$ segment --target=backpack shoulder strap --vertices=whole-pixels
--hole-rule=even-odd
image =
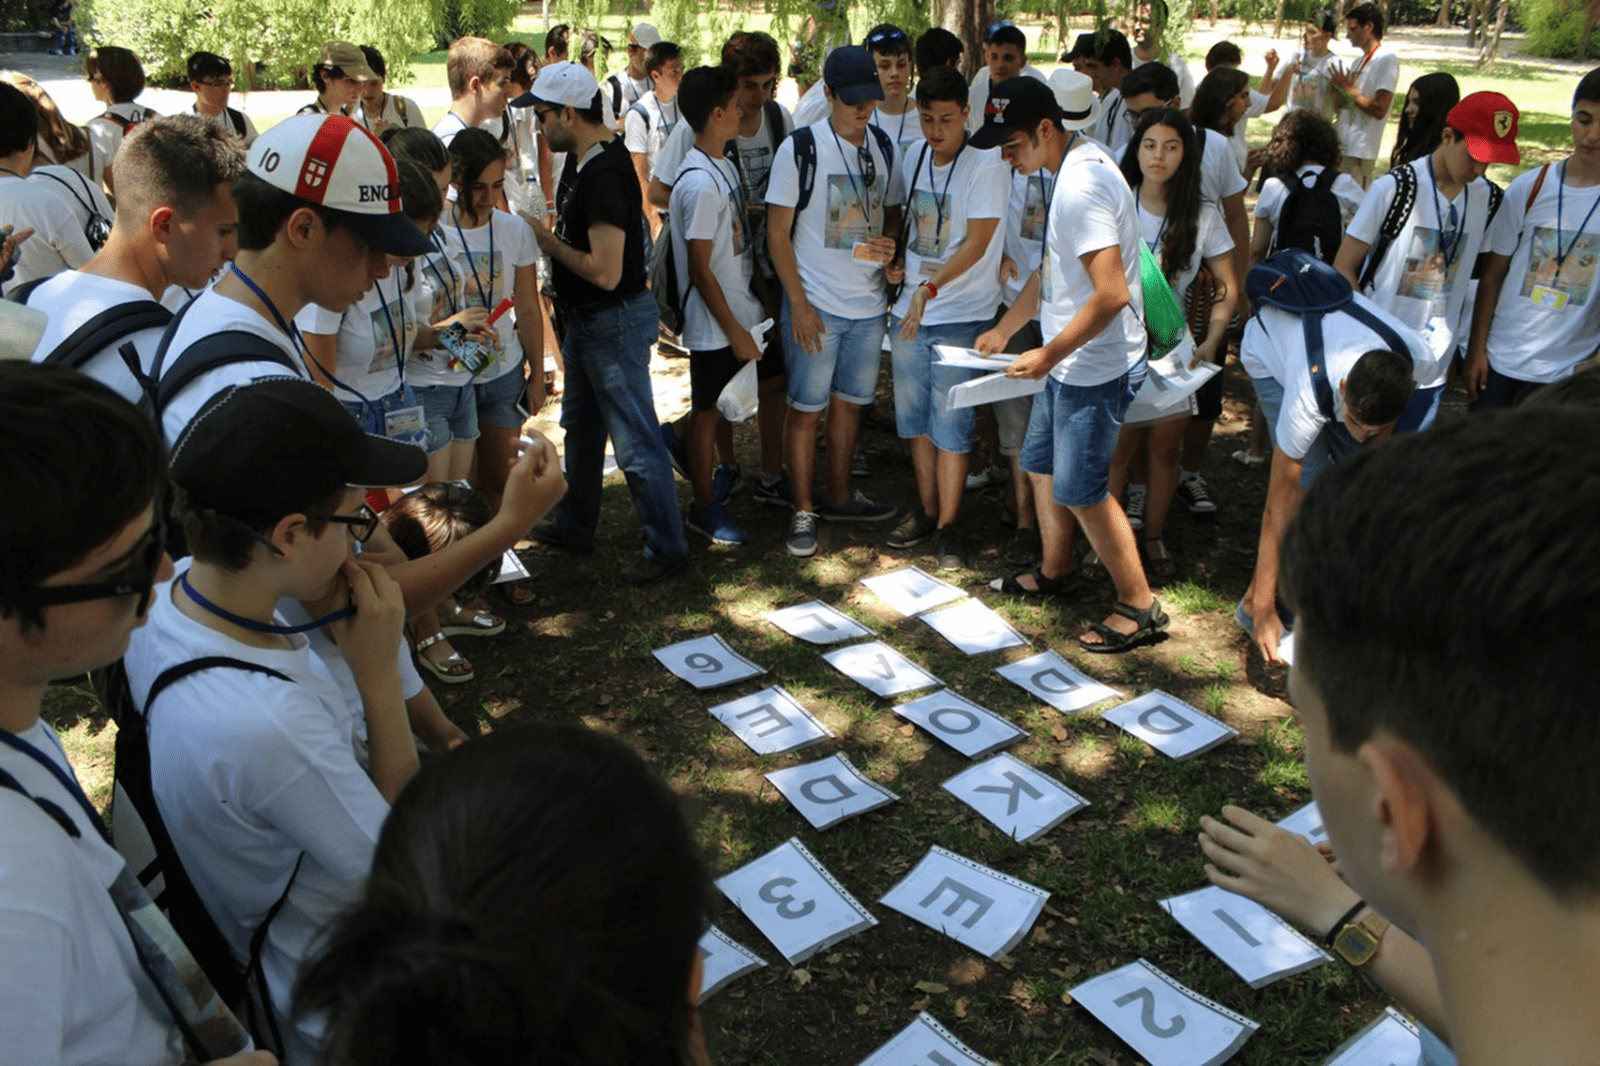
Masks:
[[[894,143],[884,129],[880,126],[869,123],[868,127],[877,142],[886,164],[886,170],[892,167],[895,157],[895,148]]]
[[[260,664],[225,656],[208,656],[173,665],[162,671],[153,681],[145,700],[142,712],[147,729],[150,708],[159,696],[174,684],[196,673],[215,668],[237,669],[269,676],[285,682],[294,683],[292,679],[280,671]]]
[[[1308,311],[1300,314],[1309,374],[1314,396],[1319,410],[1325,419],[1331,420],[1335,417],[1332,387],[1328,379],[1325,362],[1325,349],[1322,327],[1323,311]]]
[[[155,379],[154,414],[158,420],[178,393],[198,377],[212,370],[237,363],[256,361],[277,363],[293,376],[302,376],[302,369],[288,353],[266,339],[243,331],[231,330],[210,335],[200,339],[183,352],[169,367],[162,367],[152,375]]]
[[[772,148],[775,153],[778,146],[786,137],[784,127],[782,106],[776,100],[768,100],[763,105],[764,113]]]
[[[1485,178],[1488,189],[1488,208],[1485,226],[1487,227],[1492,224],[1504,199],[1504,189],[1491,180]]]
[[[650,132],[653,124],[648,109],[644,107],[643,102],[636,102],[628,108],[628,113],[635,113],[639,114],[644,123],[646,132]]]
[[[42,361],[79,369],[93,356],[135,333],[149,329],[163,328],[171,322],[173,314],[159,303],[149,300],[135,300],[110,307],[93,316],[57,345]]]
[[[1321,191],[1330,191],[1341,172],[1334,168],[1325,166],[1317,175],[1312,188]]]
[[[6,294],[4,298],[13,302],[27,305],[30,294],[53,275],[47,275],[13,286]]]
[[[1369,287],[1394,241],[1404,229],[1415,206],[1418,188],[1416,173],[1410,165],[1405,165],[1389,171],[1395,181],[1395,194],[1381,223],[1377,240],[1369,252],[1358,280],[1357,288],[1362,291]]]
[[[817,151],[814,131],[809,127],[803,127],[795,130],[790,139],[798,169],[799,187],[799,195],[794,209],[796,218],[809,204],[816,180],[817,162]]]
[[[227,116],[236,136],[243,138],[246,134],[246,130],[245,117],[242,111],[227,106],[226,111]]]
[[[69,837],[76,839],[81,837],[81,832],[71,818],[60,806],[45,798],[33,795],[10,773],[0,767],[0,788],[15,792],[31,801],[62,828]]]
[[[1549,162],[1542,165],[1530,191],[1525,206],[1525,212],[1532,208],[1541,190],[1551,165]]]
[[[1411,349],[1391,325],[1353,299],[1343,310],[1379,335],[1388,349],[1405,358],[1409,364],[1414,365],[1414,358]]]
[[[403,125],[409,126],[410,117],[406,103],[404,98],[398,95],[390,96],[394,103]]]
[[[613,74],[607,78],[611,88],[612,108],[614,114],[622,113],[623,91],[619,75]]]

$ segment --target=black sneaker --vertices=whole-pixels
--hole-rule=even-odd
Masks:
[[[871,468],[864,450],[857,448],[852,454],[850,472],[852,477],[861,478],[867,478],[871,476]]]
[[[954,524],[940,528],[937,532],[937,541],[936,552],[939,568],[945,570],[957,570],[966,568],[966,550],[963,540]]]
[[[915,511],[908,512],[904,517],[888,535],[885,542],[886,546],[892,549],[906,549],[920,544],[932,537],[937,530],[936,519],[918,507]]]
[[[1192,478],[1181,479],[1176,494],[1178,500],[1185,504],[1191,514],[1198,515],[1215,515],[1218,509],[1202,476],[1196,473]]]
[[[770,481],[759,475],[753,480],[752,497],[757,503],[789,509],[793,504],[792,486],[788,472],[784,471]]]
[[[860,491],[856,490],[850,499],[843,504],[823,503],[817,507],[816,516],[824,521],[835,522],[862,523],[875,523],[892,519],[897,511],[893,506],[876,504]]]

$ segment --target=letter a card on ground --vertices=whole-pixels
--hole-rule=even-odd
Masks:
[[[1012,647],[1026,646],[1029,642],[1008,623],[985,604],[974,598],[951,607],[923,614],[921,619],[958,649],[970,656]]]
[[[719,635],[712,634],[677,643],[655,650],[652,654],[664,666],[681,679],[698,689],[711,689],[735,683],[765,673],[764,669],[743,658]]]
[[[1181,761],[1211,749],[1238,735],[1238,731],[1158,688],[1105,712],[1102,718],[1144,741],[1166,756]]]
[[[1029,931],[1049,897],[1047,892],[935,845],[910,873],[883,896],[880,902],[990,958],[996,958],[1014,948]]]
[[[764,960],[730,938],[715,926],[710,926],[699,941],[703,962],[703,968],[700,999],[706,999],[739,977],[767,965]]]
[[[1390,1006],[1385,1012],[1338,1048],[1326,1061],[1325,1066],[1391,1066],[1419,1062],[1422,1048],[1416,1027]]]
[[[1117,691],[1085,675],[1072,666],[1058,652],[1046,651],[997,668],[998,674],[1034,695],[1038,699],[1064,713],[1073,713],[1106,699],[1120,695]]]
[[[1255,989],[1332,960],[1329,955],[1260,904],[1216,886],[1210,886],[1161,901],[1160,906],[1245,981]]]
[[[939,680],[880,640],[836,649],[823,653],[823,658],[842,673],[881,697],[890,697],[942,684]]]
[[[794,837],[765,855],[716,880],[717,887],[751,920],[791,964],[798,964],[820,950],[878,923],[876,918],[832,877],[814,856]]]
[[[928,1013],[922,1011],[911,1023],[859,1064],[859,1066],[997,1066],[999,1065],[977,1054],[957,1039]]]
[[[894,706],[894,712],[921,727],[968,758],[977,758],[990,754],[1027,736],[1027,731],[947,689]]]
[[[819,601],[809,602],[766,613],[763,617],[791,636],[815,645],[826,645],[873,635],[872,630],[834,608]]]
[[[863,579],[861,583],[902,616],[911,617],[961,598],[967,594],[960,589],[933,577],[914,566],[889,573]]]
[[[709,708],[709,713],[727,726],[756,753],[767,755],[788,752],[813,744],[835,735],[781,687],[773,686],[750,695]]]
[[[865,776],[841,753],[822,760],[771,772],[764,775],[815,828],[826,829],[844,820],[896,801],[898,796]]]
[[[1202,996],[1166,975],[1147,961],[1142,959],[1095,977],[1069,990],[1072,997],[1153,1066],[1214,1066],[1232,1057],[1257,1030],[1260,1025]]]
[[[1051,777],[1035,769],[1009,753],[1001,753],[950,778],[941,786],[1020,843],[1030,842],[1088,804],[1085,799]]]

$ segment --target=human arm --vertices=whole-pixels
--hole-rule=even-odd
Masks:
[[[1246,276],[1250,266],[1250,235],[1247,212],[1244,203],[1244,190],[1222,198],[1221,206],[1225,225],[1234,244],[1232,255],[1235,273],[1240,277]],[[1240,294],[1237,306],[1248,313],[1248,306]]]
[[[648,175],[647,156],[642,152],[633,152],[631,158],[641,191],[642,208],[652,240],[658,238],[661,228],[661,220],[653,202],[654,190],[653,179]]]
[[[699,294],[711,316],[726,337],[736,358],[742,361],[760,360],[762,354],[750,333],[748,325],[739,322],[732,312],[720,281],[712,269],[711,262],[714,241],[710,239],[691,239],[686,242],[689,280],[694,289]]]
[[[1009,343],[1018,330],[1035,317],[1038,311],[1040,279],[1038,271],[1034,271],[1011,306],[995,326],[976,337],[973,348],[983,354],[992,354],[1002,351]]]
[[[595,222],[588,229],[589,251],[581,251],[555,236],[554,232],[542,222],[535,220],[530,223],[540,249],[563,267],[599,288],[608,291],[615,289],[621,279],[627,235],[621,227],[605,222]]]
[[[1279,57],[1275,49],[1270,49],[1265,53],[1266,71],[1259,84],[1259,92],[1267,98],[1262,107],[1260,114],[1271,113],[1283,105],[1283,95],[1278,92],[1279,82],[1285,83],[1289,80],[1286,71],[1280,76],[1278,69]]]
[[[1254,265],[1266,258],[1271,245],[1274,227],[1273,219],[1269,215],[1257,214],[1250,244],[1250,265]]]
[[[999,218],[977,218],[968,220],[965,235],[953,252],[926,281],[918,285],[911,295],[909,306],[899,333],[900,339],[909,340],[915,336],[928,300],[934,298],[929,290],[941,290],[955,281],[979,263],[986,253],[991,241],[995,237],[999,222]]]
[[[1191,366],[1198,366],[1201,362],[1222,363],[1226,355],[1224,347],[1227,329],[1237,307],[1240,293],[1233,256],[1230,252],[1208,258],[1205,263],[1213,276],[1220,291],[1213,302],[1204,337],[1197,343]]]
[[[472,306],[454,314],[436,324],[419,324],[413,347],[414,352],[425,352],[438,347],[438,335],[445,327],[458,323],[464,326],[471,338],[485,344],[498,344],[498,336],[493,328],[486,323],[489,309],[479,306]]]
[[[1268,102],[1263,113],[1272,113],[1282,108],[1287,101],[1289,91],[1295,75],[1298,73],[1298,59],[1290,62],[1274,79],[1271,89],[1267,88],[1266,79],[1263,79],[1261,90],[1268,95]]]
[[[332,391],[336,388],[328,373],[337,365],[337,334],[312,333],[301,330],[301,337],[310,356],[306,368],[313,381]]]
[[[1053,367],[1104,330],[1132,302],[1119,245],[1111,245],[1082,254],[1079,258],[1093,285],[1093,293],[1063,329],[1039,348],[1021,354],[1005,372],[1008,377],[1041,378]]]
[[[1463,374],[1463,383],[1470,399],[1477,399],[1488,381],[1487,339],[1493,320],[1497,304],[1509,271],[1511,259],[1509,255],[1490,252],[1486,257],[1477,292]]]
[[[1359,291],[1358,273],[1370,249],[1369,244],[1346,232],[1340,244],[1334,263],[1335,269],[1349,281],[1352,287]]]
[[[555,193],[554,176],[552,172],[552,156],[546,139],[541,136],[538,140],[538,161],[537,165],[540,180],[541,190],[545,198],[547,211],[553,211],[555,207]]]
[[[524,360],[530,371],[525,400],[528,412],[537,412],[544,406],[545,396],[544,369],[544,319],[537,278],[537,267],[532,263],[515,267],[512,295],[517,318],[515,329],[523,351]]]
[[[812,354],[821,354],[821,336],[825,330],[821,317],[811,306],[807,298],[801,281],[791,233],[795,213],[794,208],[769,203],[767,214],[767,236],[769,252],[785,296],[789,301],[794,342],[803,350]]]
[[[405,701],[411,730],[434,752],[441,752],[455,748],[469,739],[463,730],[448,719],[434,694],[424,686],[418,694]]]
[[[1364,114],[1372,118],[1386,118],[1391,108],[1394,93],[1392,88],[1377,90],[1371,94],[1364,94],[1355,87],[1359,74],[1355,71],[1335,71],[1330,74],[1330,80],[1352,106]],[[1394,72],[1398,74],[1397,64]]]
[[[1300,485],[1304,459],[1291,458],[1280,446],[1274,446],[1268,491],[1263,512],[1249,613],[1252,617],[1255,642],[1268,662],[1279,662],[1278,645],[1283,633],[1283,625],[1276,608],[1276,599],[1282,539],[1307,493]]]
[[[652,209],[665,210],[669,209],[672,186],[665,183],[658,177],[653,176],[649,179],[648,190],[648,203]]]

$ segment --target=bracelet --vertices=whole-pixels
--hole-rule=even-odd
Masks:
[[[1356,917],[1359,912],[1367,906],[1366,900],[1359,900],[1337,920],[1323,938],[1324,946],[1331,949],[1338,934],[1344,927]]]
[[[937,288],[931,280],[923,280],[920,284],[928,289],[930,300],[937,298],[938,292]]]

